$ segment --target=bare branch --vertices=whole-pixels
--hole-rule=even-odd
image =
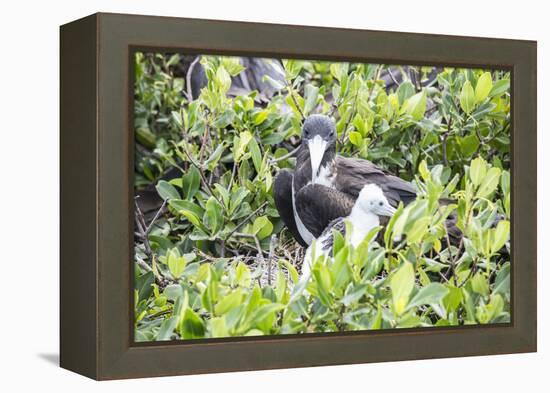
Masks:
[[[185,154],[189,160],[192,165],[196,167],[199,173],[203,186],[208,190],[210,195],[216,199],[216,201],[221,205],[219,206],[224,206],[224,205],[214,193],[207,180],[204,175],[202,167],[198,164],[196,163],[187,150],[185,144],[182,144],[183,150]]]
[[[267,205],[268,202],[266,201],[255,210],[251,213],[245,218],[231,231],[229,233],[226,237],[226,239],[228,239],[239,229],[252,217],[256,214]]]
[[[152,229],[155,222],[160,216],[164,209],[167,203],[168,199],[164,199],[164,200],[161,206],[151,221],[149,225],[146,229],[145,231],[145,235],[149,234]]]
[[[288,153],[280,157],[271,159],[269,162],[269,164],[273,164],[287,159],[290,158],[296,154],[300,148],[300,146],[297,147]]]

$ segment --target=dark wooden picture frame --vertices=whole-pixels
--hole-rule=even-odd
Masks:
[[[263,369],[528,352],[536,351],[537,326],[536,299],[536,42],[511,40],[231,22],[99,13],[65,25],[61,27],[61,198],[61,338],[60,361],[62,367],[99,380],[109,379]],[[236,338],[138,344],[133,341],[132,273],[133,231],[133,142],[132,106],[133,56],[136,50],[174,51],[403,64],[510,69],[512,76],[512,271],[511,288],[512,322],[508,324],[467,326],[431,329],[405,329],[340,333]]]

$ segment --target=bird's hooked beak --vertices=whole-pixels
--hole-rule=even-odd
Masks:
[[[319,135],[315,135],[313,139],[308,140],[308,146],[310,154],[311,167],[312,171],[312,183],[315,183],[315,179],[318,173],[320,165],[328,144],[329,143]]]
[[[382,206],[377,206],[376,210],[376,214],[382,216],[386,216],[391,217],[396,211],[397,210],[388,203],[389,202],[384,202]]]

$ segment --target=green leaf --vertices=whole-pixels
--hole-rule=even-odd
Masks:
[[[437,283],[431,283],[426,286],[422,288],[415,294],[407,306],[407,310],[418,306],[427,304],[429,305],[433,304],[437,304],[446,296],[449,291],[443,284]]]
[[[412,82],[407,80],[400,84],[397,90],[397,95],[399,100],[399,104],[402,105],[408,99],[414,95],[415,91],[414,84],[413,86]]]
[[[409,301],[409,297],[414,287],[415,275],[413,265],[408,262],[404,262],[400,268],[393,274],[390,280],[390,286],[392,297],[394,310],[397,316],[399,316],[405,311]]]
[[[158,182],[156,186],[156,190],[163,200],[170,199],[178,199],[181,197],[180,196],[178,192],[174,186],[167,182],[163,180],[162,180]]]
[[[183,214],[183,211],[189,211],[198,217],[202,217],[205,211],[198,205],[190,201],[186,200],[173,199],[169,201],[169,206],[176,210],[178,213]]]
[[[461,289],[447,283],[448,294],[443,298],[442,303],[448,313],[453,312],[458,308],[461,303],[463,299],[463,294]]]
[[[277,273],[277,277],[276,281],[275,288],[276,297],[278,302],[283,303],[284,296],[286,292],[287,286],[287,282],[286,277],[283,272],[282,269],[278,269]]]
[[[361,133],[360,133],[356,131],[351,131],[348,137],[351,143],[356,146],[359,147],[361,147],[363,138],[362,137]]]
[[[248,148],[251,154],[254,167],[256,171],[256,173],[260,173],[262,164],[262,157],[260,149],[258,144],[255,138],[251,138],[248,145]]]
[[[278,312],[284,309],[286,307],[282,304],[276,303],[270,303],[261,306],[255,311],[251,319],[251,325],[256,326],[266,319],[267,317],[275,315]]]
[[[510,293],[510,263],[508,262],[503,265],[499,271],[496,276],[493,291],[494,295],[495,294],[499,293],[509,297]]]
[[[205,337],[204,336],[206,329],[203,320],[190,308],[186,308],[185,311],[180,331],[184,339],[193,339]]]
[[[237,285],[241,286],[242,287],[249,287],[251,283],[251,273],[249,268],[241,261],[239,261],[235,271],[235,278]]]
[[[497,187],[499,183],[501,171],[499,168],[491,167],[487,172],[477,192],[477,197],[486,197],[490,195]]]
[[[410,229],[406,234],[407,236],[406,240],[408,244],[412,244],[421,241],[428,231],[428,227],[432,219],[432,216],[425,216],[416,220]]]
[[[504,245],[508,239],[510,234],[510,222],[506,220],[503,220],[498,223],[496,228],[494,231],[494,236],[493,240],[491,244],[491,253],[495,253],[499,251]]]
[[[226,326],[225,317],[215,317],[217,318],[212,318],[210,321],[210,325],[212,336],[213,337],[226,337],[230,335]]]
[[[259,125],[263,123],[267,118],[269,114],[269,111],[267,110],[260,110],[253,115],[253,122],[255,125]]]
[[[480,144],[480,142],[476,134],[471,134],[464,137],[458,139],[459,147],[460,145],[460,150],[465,157],[471,157],[477,150]]]
[[[175,301],[178,297],[183,296],[183,289],[181,285],[179,284],[170,284],[164,289],[163,294],[168,300]]]
[[[225,94],[229,89],[231,85],[231,77],[230,75],[224,67],[225,66],[219,66],[216,72],[216,74],[215,79],[218,84],[220,88],[221,93]]]
[[[173,335],[178,323],[178,319],[180,319],[176,316],[173,316],[173,317],[165,319],[161,325],[161,326],[158,333],[157,334],[156,341],[159,341],[170,340],[171,336]]]
[[[471,278],[470,281],[472,288],[473,291],[483,296],[487,296],[489,293],[489,286],[488,281],[483,273],[479,272]]]
[[[466,80],[462,88],[461,93],[459,97],[460,105],[463,110],[466,114],[470,114],[474,108],[476,100],[475,99],[475,95],[474,90],[469,80]]]
[[[214,152],[210,154],[209,158],[204,162],[204,166],[208,168],[208,170],[213,171],[217,165],[220,158],[224,150],[224,146],[223,143],[218,145]]]
[[[239,134],[239,135],[234,143],[234,158],[235,162],[239,162],[241,158],[245,152],[245,150],[253,136],[252,135],[249,131],[244,131]]]
[[[484,72],[479,78],[477,82],[475,90],[475,94],[476,102],[479,103],[487,98],[493,86],[491,74],[490,72]]]
[[[238,57],[232,57],[226,56],[222,58],[222,62],[223,66],[231,76],[235,76],[239,74],[241,72],[246,69],[240,62],[240,58]]]
[[[425,89],[420,92],[407,99],[403,105],[402,110],[413,117],[413,119],[418,121],[423,118],[426,109],[427,99],[427,93]]]
[[[237,289],[222,298],[215,306],[214,310],[216,315],[220,316],[228,312],[242,303],[242,293],[240,289]]]
[[[307,115],[315,108],[317,101],[319,90],[319,88],[311,84],[307,84],[305,87],[304,92],[304,97],[305,101],[304,106],[304,115]]]
[[[176,279],[180,278],[184,270],[187,263],[185,257],[179,255],[179,253],[173,249],[168,253],[167,258],[167,264],[171,274]]]
[[[427,181],[431,179],[431,175],[430,171],[429,171],[425,160],[422,160],[420,164],[419,165],[418,170],[421,176],[424,181]]]
[[[223,224],[223,217],[222,208],[216,199],[212,195],[208,200],[206,204],[206,209],[204,219],[204,223],[210,230],[212,234],[216,234],[222,228]]]
[[[492,88],[489,94],[489,97],[493,97],[502,95],[504,93],[509,92],[510,88],[510,80],[508,79],[504,79],[497,81],[494,83]]]
[[[472,160],[469,171],[469,176],[474,186],[479,186],[485,177],[486,173],[486,163],[484,159],[479,157]]]
[[[266,216],[260,216],[255,219],[252,230],[253,232],[260,240],[265,238],[271,234],[273,230],[273,225],[270,221]]]
[[[317,286],[318,293],[319,299],[325,306],[330,307],[332,306],[333,300],[330,295],[330,291],[332,287],[332,280],[330,272],[326,266],[322,263],[316,262],[313,268],[313,277]]]
[[[199,189],[200,181],[200,175],[198,170],[195,166],[191,166],[186,174],[182,176],[182,190],[184,198],[188,200],[192,199]]]
[[[294,284],[298,282],[299,278],[299,275],[295,267],[289,261],[285,260],[282,261],[289,273],[291,279]]]
[[[150,271],[136,278],[135,283],[135,289],[138,295],[138,300],[148,299],[152,294],[153,290],[152,284],[154,283],[154,274]]]

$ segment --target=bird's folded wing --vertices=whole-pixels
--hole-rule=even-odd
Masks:
[[[275,204],[281,218],[294,238],[303,246],[307,246],[306,242],[301,237],[296,224],[294,216],[292,198],[292,189],[293,173],[286,169],[282,169],[276,176],[273,187],[273,195]]]
[[[336,188],[341,191],[351,196],[355,199],[359,194],[365,184],[376,184],[383,190],[384,194],[392,206],[397,206],[400,200],[407,204],[416,199],[416,190],[411,183],[400,178],[389,174],[369,161],[365,160],[337,156],[337,167]]]
[[[335,189],[321,185],[317,184],[313,185],[308,185],[302,188],[296,195],[295,203],[297,212],[304,225],[316,238],[321,235],[330,222],[340,217],[344,217],[350,214],[354,204],[354,199],[348,195]]]

